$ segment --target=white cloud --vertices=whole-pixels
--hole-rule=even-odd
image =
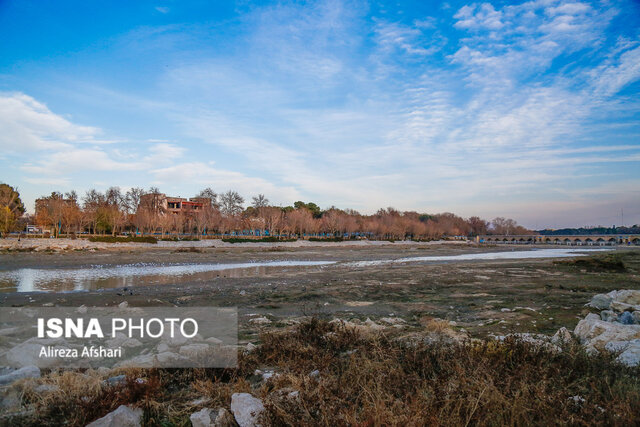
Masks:
[[[480,5],[474,4],[462,7],[453,17],[458,20],[454,25],[456,28],[471,29],[482,29],[497,30],[501,29],[504,25],[502,21],[502,12],[497,10],[489,3],[484,3]]]
[[[27,153],[40,150],[63,149],[77,143],[98,143],[95,138],[100,132],[97,128],[77,125],[59,115],[53,113],[42,103],[27,95],[20,93],[0,93],[0,146],[3,151],[13,153]]]

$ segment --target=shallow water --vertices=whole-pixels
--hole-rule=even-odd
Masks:
[[[601,248],[593,249],[563,248],[559,249],[539,249],[527,251],[509,251],[482,253],[476,253],[445,256],[437,256],[409,257],[396,259],[365,261],[357,261],[349,264],[356,267],[363,267],[377,265],[397,263],[424,262],[468,261],[473,260],[531,259],[542,258],[558,258],[582,256],[589,255],[588,252],[608,251],[612,249]]]
[[[237,277],[260,276],[271,272],[289,268],[303,268],[336,265],[359,268],[371,266],[420,262],[448,262],[480,260],[522,259],[545,258],[561,258],[587,255],[591,252],[611,250],[609,249],[592,249],[563,248],[559,249],[542,249],[526,251],[509,251],[440,256],[411,257],[392,259],[348,262],[341,263],[337,261],[280,261],[225,264],[130,264],[115,266],[95,266],[80,268],[27,268],[4,271],[0,272],[0,292],[20,292],[43,291],[55,292],[78,291],[151,285],[172,284],[188,281],[206,281],[221,277]]]
[[[333,264],[336,261],[274,261],[270,262],[255,262],[228,264],[176,264],[172,265],[148,263],[144,264],[132,264],[102,267],[98,265],[86,268],[72,268],[68,269],[54,268],[49,269],[25,268],[0,272],[0,292],[63,291],[77,291],[177,283],[188,280],[193,281],[210,280],[220,277],[236,277],[259,276],[274,270],[290,267],[309,267]]]

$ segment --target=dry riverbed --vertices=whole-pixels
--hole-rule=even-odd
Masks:
[[[472,244],[395,244],[355,245],[327,244],[304,247],[278,245],[211,247],[180,245],[153,246],[111,246],[104,249],[0,253],[0,283],[5,280],[0,297],[1,306],[114,306],[127,302],[129,306],[238,306],[239,313],[238,369],[188,369],[50,370],[10,374],[30,376],[0,388],[0,425],[84,425],[105,416],[100,425],[126,418],[134,425],[186,426],[218,418],[223,426],[250,419],[263,425],[531,425],[574,424],[633,425],[640,419],[640,387],[636,369],[617,364],[614,354],[588,355],[576,340],[558,341],[561,351],[507,337],[504,341],[474,339],[517,332],[553,334],[563,326],[571,330],[590,311],[585,305],[594,295],[620,289],[640,289],[640,250],[633,248],[589,252],[586,256],[564,252],[564,258],[469,260],[448,257],[480,255],[527,256],[533,248],[521,246],[480,247]],[[68,275],[86,290],[67,292],[11,292],[11,277],[27,277],[16,282],[16,288],[27,282],[39,286],[36,279]],[[284,265],[208,271],[210,265],[301,261],[332,262],[313,266]],[[168,272],[162,280],[158,275],[134,276],[149,269]],[[173,268],[203,270],[196,274],[175,274]],[[67,282],[51,285],[53,289],[66,289]]]
[[[563,326],[573,328],[585,311],[584,305],[592,295],[616,289],[640,289],[640,250],[636,249],[592,253],[597,257],[614,255],[625,262],[626,270],[579,267],[549,259],[491,260],[393,263],[379,263],[374,261],[406,258],[511,251],[530,251],[531,247],[493,247],[455,244],[423,245],[394,243],[381,245],[289,247],[278,244],[265,247],[232,246],[223,248],[175,247],[130,248],[116,247],[96,252],[26,253],[7,253],[0,255],[0,272],[21,269],[49,269],[54,276],[57,269],[104,267],[120,268],[124,265],[139,264],[165,265],[186,264],[193,265],[273,262],[278,261],[335,261],[335,264],[305,267],[278,267],[225,270],[203,275],[185,275],[141,282],[145,286],[137,286],[135,278],[125,281],[125,286],[76,292],[0,292],[0,304],[14,306],[58,305],[63,306],[97,306],[116,305],[126,300],[132,306],[238,306],[240,315],[242,338],[251,339],[261,328],[283,326],[288,319],[313,315],[328,318],[362,319],[396,316],[417,327],[430,318],[446,319],[457,329],[464,329],[474,336],[512,331],[551,333]],[[248,321],[254,317],[265,317],[271,321],[260,326]]]

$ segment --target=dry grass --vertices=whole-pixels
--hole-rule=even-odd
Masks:
[[[578,344],[568,344],[561,353],[553,353],[515,339],[458,343],[446,339],[441,341],[408,339],[381,334],[361,335],[354,329],[314,319],[291,330],[262,334],[259,349],[240,357],[238,369],[149,370],[128,372],[128,383],[117,387],[103,387],[94,376],[68,372],[48,377],[45,381],[59,385],[61,391],[43,398],[25,392],[25,402],[35,405],[35,415],[11,421],[23,425],[84,425],[125,403],[145,408],[145,425],[188,426],[190,414],[202,407],[228,407],[233,392],[251,392],[262,399],[267,409],[263,425],[558,425],[637,425],[640,420],[640,368],[626,368],[615,363],[613,356],[588,356]],[[254,369],[270,367],[280,374],[266,381],[255,381]],[[435,329],[444,330],[444,325],[430,323],[426,332],[433,334]],[[192,403],[196,398],[209,398],[206,403]],[[300,392],[296,398],[288,394],[293,390]],[[308,375],[318,369],[319,376]]]

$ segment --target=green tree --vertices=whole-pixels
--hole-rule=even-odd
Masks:
[[[13,230],[16,224],[18,218],[24,214],[25,210],[18,191],[9,185],[2,183],[0,186],[0,236],[3,237],[7,233]]]

